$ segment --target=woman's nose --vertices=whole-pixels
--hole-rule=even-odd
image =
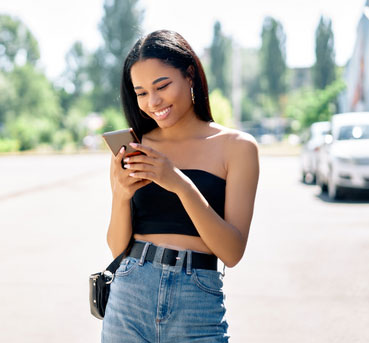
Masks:
[[[159,104],[160,106],[161,100],[161,99],[159,95],[155,92],[156,93],[152,93],[149,97],[149,107],[152,109],[156,109]]]

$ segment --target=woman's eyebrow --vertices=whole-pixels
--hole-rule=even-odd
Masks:
[[[168,77],[161,77],[157,79],[152,82],[153,85],[164,80],[166,80],[170,78]],[[139,86],[137,86],[133,88],[136,90],[137,89],[143,89],[143,87]]]

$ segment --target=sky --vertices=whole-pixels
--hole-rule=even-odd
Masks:
[[[178,32],[187,39],[199,56],[211,43],[213,32],[213,25],[217,19],[221,22],[223,32],[234,39],[237,44],[243,47],[260,48],[262,24],[265,16],[271,16],[282,23],[286,36],[287,64],[291,67],[308,67],[314,63],[315,53],[315,31],[321,15],[331,18],[335,37],[336,63],[343,66],[351,56],[355,43],[357,26],[363,12],[366,0],[253,0],[140,0],[139,6],[145,10],[143,34],[159,29],[170,29]],[[39,42],[42,68],[50,79],[56,79],[65,68],[65,55],[75,41],[80,40],[90,52],[103,43],[97,26],[103,14],[103,0],[1,0],[0,5],[0,14],[7,14],[17,17],[25,23]]]

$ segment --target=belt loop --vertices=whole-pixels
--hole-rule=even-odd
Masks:
[[[186,264],[186,273],[187,275],[191,275],[192,263],[192,252],[191,250],[187,250],[186,253],[187,257]]]
[[[150,245],[151,245],[151,242],[146,242],[141,255],[139,263],[139,266],[142,266],[144,263],[146,256],[148,250]]]

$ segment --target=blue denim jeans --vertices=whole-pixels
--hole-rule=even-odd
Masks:
[[[153,262],[145,262],[142,256],[140,260],[129,256],[121,262],[111,286],[109,298],[103,323],[102,336],[102,343],[185,343],[189,342],[206,343],[221,343],[228,342],[227,325],[225,318],[224,296],[222,290],[223,283],[221,273],[213,270],[197,269],[191,269],[191,253],[187,252],[187,264],[186,269],[182,266],[184,258],[178,258],[176,266],[162,265],[160,261],[163,248],[159,248]],[[187,251],[181,251],[179,257],[184,257]]]

